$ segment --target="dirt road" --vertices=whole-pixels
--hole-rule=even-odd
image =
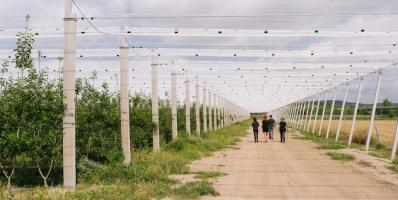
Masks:
[[[315,148],[315,144],[309,141],[294,139],[291,134],[285,144],[279,142],[277,136],[274,141],[253,143],[252,135],[249,134],[240,141],[235,148],[215,153],[212,157],[209,157],[193,162],[190,167],[192,171],[217,171],[229,174],[218,178],[214,183],[215,188],[221,195],[217,197],[205,197],[202,199],[223,199],[227,200],[246,199],[394,199],[398,199],[398,186],[388,182],[379,179],[375,176],[368,174],[356,169],[350,164],[339,161],[332,160],[322,151]]]

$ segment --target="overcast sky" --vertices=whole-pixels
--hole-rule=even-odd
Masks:
[[[161,48],[219,48],[264,50],[268,52],[301,50],[309,52],[334,51],[375,51],[396,53],[398,46],[392,46],[398,42],[398,1],[394,0],[239,0],[92,0],[75,0],[78,5],[87,17],[100,17],[109,19],[96,19],[91,22],[101,30],[107,27],[118,27],[122,26],[133,27],[191,28],[281,30],[359,31],[363,29],[370,32],[393,32],[390,36],[350,37],[227,37],[222,38],[190,37],[127,36],[133,46]],[[208,86],[251,111],[266,111],[297,99],[299,92],[294,87],[285,89],[282,97],[272,99],[276,86],[267,87],[267,80],[259,82],[249,65],[241,81],[239,74],[228,76],[233,70],[215,66],[211,73],[215,76],[210,76],[208,67],[199,69],[189,65],[176,66],[181,75],[178,84],[181,89],[178,95],[181,101],[184,95],[183,84],[184,74],[201,83],[207,82]],[[28,14],[32,17],[30,27],[34,29],[63,29],[64,0],[0,0],[0,30],[20,29],[24,28],[24,16]],[[117,89],[116,79],[114,74],[118,75],[119,61],[115,58],[78,59],[78,76],[86,76],[95,69],[99,72],[99,82],[106,81],[111,83],[112,88]],[[149,60],[138,56],[130,51],[132,58],[130,65],[130,75],[131,91],[140,91],[149,92],[150,82]],[[77,49],[117,49],[119,45],[119,36],[107,35],[77,37]],[[398,67],[389,67],[383,74],[380,101],[386,97],[398,103]],[[295,62],[294,58],[274,58],[268,59],[248,58],[180,57],[181,61],[214,61],[251,62],[256,61],[277,62]],[[63,50],[63,38],[36,38],[35,49],[50,49]],[[160,85],[161,95],[164,99],[170,87],[170,66],[162,66],[160,70]],[[373,74],[366,78],[362,101],[368,103],[372,101],[375,89],[376,75]],[[347,66],[354,60],[375,59],[398,60],[396,56],[382,55],[378,56],[345,58]],[[16,39],[0,39],[0,50],[6,51],[15,48]],[[58,68],[58,63],[53,59],[46,59],[42,65],[54,70]],[[348,100],[353,101],[356,95],[357,85],[354,81],[350,87]],[[87,22],[78,19],[78,30],[94,30]],[[331,62],[337,58],[320,57],[317,61]],[[149,18],[155,16],[176,16],[176,18]],[[344,87],[340,87],[338,97],[342,99]],[[389,63],[377,64],[372,67],[386,67]],[[274,74],[283,80],[285,74],[280,75]],[[80,17],[80,13],[74,8],[74,12]],[[179,17],[178,16],[201,16],[203,17]],[[305,61],[314,61],[306,57]],[[310,71],[301,72],[309,75]],[[194,96],[192,83],[192,96]],[[245,83],[250,89],[244,87]],[[0,31],[0,37],[4,34]]]

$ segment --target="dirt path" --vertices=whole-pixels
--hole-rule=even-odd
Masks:
[[[217,197],[205,197],[202,199],[226,199],[230,200],[241,199],[398,199],[398,186],[381,180],[371,174],[366,174],[361,171],[356,169],[350,164],[332,160],[326,156],[324,151],[318,150],[312,142],[295,139],[290,135],[286,145],[278,141],[279,137],[275,137],[276,140],[266,143],[262,142],[258,143],[253,143],[252,135],[249,134],[236,145],[237,148],[227,150],[215,153],[212,157],[208,157],[194,162],[190,165],[191,171],[217,171],[226,173],[229,175],[218,178],[214,183],[215,188],[221,195]]]

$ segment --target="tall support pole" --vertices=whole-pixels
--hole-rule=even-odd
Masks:
[[[352,142],[353,132],[354,134],[356,124],[357,114],[358,109],[361,96],[362,87],[364,78],[362,77],[360,77],[359,81],[359,85],[357,94],[356,103],[355,105],[353,118],[348,141],[348,145],[350,146]]]
[[[220,111],[220,116],[221,128],[225,127],[224,126],[224,99],[222,96],[221,98],[220,102],[221,100]]]
[[[63,102],[65,106],[65,109],[63,121],[63,168],[64,186],[66,189],[75,190],[76,188],[76,157],[75,134],[75,82],[76,50],[76,17],[72,15],[72,0],[65,0],[65,13],[64,24],[65,28],[64,37],[64,69],[63,73],[64,77],[63,88],[63,93],[64,95]]]
[[[159,118],[158,111],[159,113],[158,106],[158,58],[157,60],[155,49],[151,49],[151,67],[152,73],[151,71],[152,79],[152,96],[151,100],[152,106],[152,121],[153,125],[152,129],[153,141],[153,150],[156,151],[160,151],[160,147],[159,128]]]
[[[309,131],[312,119],[312,118],[314,107],[316,97],[315,96],[312,102],[310,114],[308,122],[307,131],[308,132]]]
[[[380,68],[378,72],[378,78],[377,82],[375,95],[373,105],[370,122],[366,143],[366,152],[368,152],[371,138],[373,127],[374,126],[374,122],[376,111],[377,103],[379,95],[381,81],[382,73],[382,69]]]
[[[294,103],[290,105],[289,121],[289,125],[293,123],[293,120],[295,112],[296,103]]]
[[[299,105],[298,111],[297,113],[296,122],[294,126],[294,127],[298,129],[298,128],[300,121],[301,117],[301,113],[303,109],[304,101],[301,101]]]
[[[177,139],[178,135],[178,123],[177,118],[178,120],[177,113],[177,96],[176,98],[177,92],[177,86],[176,88],[177,82],[177,73],[175,69],[174,62],[173,60],[172,62],[171,83],[171,102],[172,120],[172,139],[175,140]]]
[[[326,135],[326,140],[328,137],[330,132],[331,124],[333,119],[333,115],[335,103],[337,92],[337,88],[335,88],[334,93],[333,102],[332,100],[332,105],[329,118],[327,130]]]
[[[306,110],[304,122],[302,128],[303,131],[305,131],[307,123],[308,123],[308,119],[310,107],[311,102],[314,102],[309,99],[306,107]]]
[[[343,101],[340,115],[339,122],[336,134],[335,141],[337,142],[339,138],[340,130],[341,130],[342,122],[344,114],[344,113],[346,102],[347,97],[348,93],[349,85],[347,82],[346,87],[346,88]]]
[[[203,131],[206,133],[208,131],[207,126],[207,97],[206,99],[207,95],[206,86],[203,86],[203,104],[202,102],[203,106]]]
[[[207,125],[209,125],[208,129],[209,127],[209,131],[213,131],[213,127],[212,114],[212,102],[211,100],[212,94],[209,90],[208,96],[209,95],[208,101],[209,103],[208,102],[209,106],[209,115],[208,113],[209,117],[209,124]]]
[[[304,104],[303,110],[302,114],[301,121],[299,128],[299,129],[303,129],[305,123],[305,119],[307,107],[308,103],[309,105],[309,100],[306,100]]]
[[[291,111],[289,117],[289,121],[288,122],[289,126],[294,122],[292,121],[294,117],[295,107],[296,103],[294,101],[290,106]]]
[[[314,121],[312,129],[312,133],[315,133],[315,129],[317,122],[318,115],[320,103],[321,97],[321,95],[319,95],[318,98],[317,107],[316,105],[316,110],[315,114]]]
[[[397,126],[396,124],[396,129],[394,141],[392,147],[391,160],[395,160],[396,154],[398,143],[398,121],[396,122]]]
[[[300,111],[302,102],[298,102],[296,115],[294,121],[294,128],[298,128],[297,127],[299,116]]]
[[[217,96],[218,95],[214,94],[213,101],[214,102],[213,105],[213,129],[216,131],[218,129],[217,124]]]
[[[186,77],[185,84],[185,118],[186,132],[190,137],[191,133],[190,114],[190,107],[191,109],[190,100],[190,82],[188,78],[189,77]]]
[[[130,136],[130,131],[129,108],[129,92],[128,59],[128,47],[124,33],[124,28],[121,29],[122,34],[120,40],[120,103],[121,125],[121,137],[124,159],[123,163],[126,165],[130,164],[131,160]]]
[[[298,112],[297,115],[296,126],[297,130],[299,128],[299,124],[301,119],[301,114],[303,110],[304,102],[306,101],[302,100],[299,106]]]
[[[200,85],[196,84],[195,89],[195,96],[196,100],[195,105],[195,112],[196,120],[195,118],[196,126],[196,134],[199,135],[200,135],[200,125],[201,127],[200,122],[200,101],[199,90],[199,86]]]
[[[322,114],[320,123],[318,135],[321,135],[323,126],[324,119],[326,108],[327,103],[328,99],[328,94],[329,93],[325,92],[325,97],[324,101]]]
[[[294,109],[294,113],[291,124],[292,124],[292,127],[295,127],[297,117],[299,108],[300,102],[296,102],[294,107],[295,107]]]
[[[221,129],[222,128],[221,123],[221,97],[219,94],[217,99],[218,111],[217,117],[218,125],[218,129]]]

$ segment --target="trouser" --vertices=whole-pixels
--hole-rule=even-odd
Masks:
[[[280,130],[280,134],[281,142],[284,142],[285,141],[286,131],[284,130]]]
[[[258,142],[258,128],[257,130],[255,129],[253,130],[254,136],[254,141],[257,142]]]
[[[271,127],[269,130],[269,139],[272,139],[273,141],[273,130]]]

